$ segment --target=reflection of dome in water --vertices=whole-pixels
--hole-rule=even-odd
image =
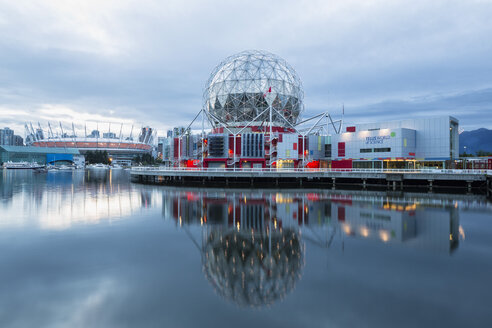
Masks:
[[[203,268],[206,276],[217,292],[226,299],[242,306],[262,306],[271,304],[277,300],[281,299],[294,288],[296,282],[300,277],[303,264],[303,246],[297,232],[292,229],[284,229],[282,233],[278,232],[273,232],[271,240],[271,251],[269,255],[269,239],[267,235],[250,234],[243,232],[229,231],[223,234],[221,230],[211,232],[208,237],[202,255]]]
[[[301,81],[292,67],[283,59],[273,54],[263,51],[244,51],[227,58],[214,69],[207,83],[204,95],[204,108],[216,117],[229,124],[249,122],[259,115],[270,105],[279,112],[273,113],[273,121],[280,126],[289,126],[285,122],[295,123],[302,109],[303,93]],[[265,113],[262,117],[255,118],[259,122],[268,120],[269,113]]]

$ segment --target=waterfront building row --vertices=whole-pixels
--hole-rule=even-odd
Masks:
[[[413,119],[398,121],[347,126],[343,132],[331,135],[313,134],[303,135],[289,129],[274,127],[271,136],[269,130],[256,127],[247,127],[241,133],[235,134],[216,129],[206,135],[187,133],[160,138],[158,148],[164,162],[171,166],[184,166],[193,167],[200,166],[214,168],[295,168],[299,167],[318,168],[421,168],[425,167],[452,168],[457,166],[459,155],[458,120],[450,116]]]

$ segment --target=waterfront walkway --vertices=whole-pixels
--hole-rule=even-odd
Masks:
[[[465,170],[443,169],[321,169],[300,168],[290,169],[250,168],[180,168],[158,167],[134,167],[131,171],[132,180],[136,182],[177,185],[212,186],[225,186],[234,187],[238,186],[263,187],[328,187],[335,188],[342,185],[357,186],[363,189],[373,187],[383,187],[391,190],[402,190],[406,188],[425,188],[431,190],[438,188],[458,188],[470,192],[475,191],[490,194],[492,185],[492,170]]]

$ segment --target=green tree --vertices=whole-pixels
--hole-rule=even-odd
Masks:
[[[488,152],[483,150],[480,150],[476,152],[476,155],[480,157],[483,156],[492,156],[492,152]]]
[[[85,154],[85,158],[87,163],[92,164],[96,164],[100,163],[105,164],[109,164],[109,156],[107,152],[108,151],[101,151],[98,150],[94,151],[87,151]]]

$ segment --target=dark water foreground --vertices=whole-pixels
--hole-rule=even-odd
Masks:
[[[187,189],[131,184],[126,171],[51,172],[46,174],[0,170],[0,327],[455,327],[490,327],[492,320],[492,205],[480,196],[444,195],[438,197],[421,194],[390,196],[384,192],[256,190]]]

